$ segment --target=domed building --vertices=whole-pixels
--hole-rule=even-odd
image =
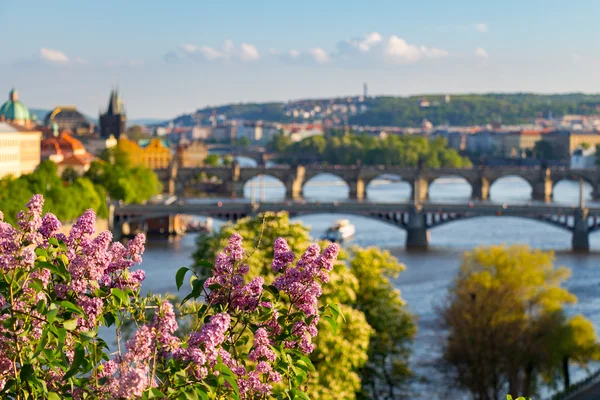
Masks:
[[[60,130],[69,130],[79,136],[84,135],[92,134],[94,130],[94,125],[87,120],[75,107],[67,106],[59,106],[54,109],[45,116],[44,125],[49,127],[56,123]]]
[[[29,111],[25,105],[19,100],[18,92],[14,89],[12,89],[9,94],[9,99],[0,108],[0,121],[4,121],[12,123],[12,124],[27,127],[31,127],[31,120]]]

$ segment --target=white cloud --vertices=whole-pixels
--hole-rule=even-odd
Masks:
[[[253,44],[243,43],[237,48],[231,40],[226,40],[221,48],[217,48],[206,46],[199,46],[192,44],[184,44],[180,45],[178,50],[169,52],[164,57],[165,60],[171,62],[187,59],[198,61],[238,60],[245,62],[255,61],[261,58],[258,50]]]
[[[261,57],[256,47],[253,45],[245,43],[242,43],[241,47],[240,58],[243,61],[252,61],[257,60]]]
[[[275,55],[287,62],[291,62],[303,65],[314,64],[345,64],[354,66],[377,63],[400,64],[408,64],[418,62],[425,59],[439,58],[448,56],[448,51],[438,48],[412,44],[397,36],[393,35],[387,38],[376,32],[372,32],[359,37],[341,41],[336,44],[334,51],[329,52],[320,47],[312,48],[306,51],[300,51],[293,49],[286,52],[272,51],[271,54]]]
[[[481,23],[475,23],[474,26],[477,31],[481,33],[485,33],[488,32],[488,24],[483,22],[479,22]]]
[[[329,56],[326,51],[321,48],[313,48],[308,51],[308,52],[314,60],[316,62],[320,64],[324,64],[329,62]]]
[[[65,64],[69,63],[69,59],[62,51],[46,48],[41,48],[39,54],[41,60],[51,63],[60,64]]]
[[[475,49],[475,55],[482,58],[488,58],[489,56],[486,50],[480,47],[479,47]]]
[[[448,56],[448,51],[436,48],[430,48],[423,46],[418,46],[407,43],[404,39],[397,37],[399,36],[392,35],[388,40],[384,48],[384,58],[388,61],[401,64],[413,63],[421,60],[425,58],[438,58]]]
[[[377,44],[383,41],[383,37],[377,32],[367,33],[363,38],[356,39],[349,41],[349,43],[363,52],[367,52],[372,46]]]

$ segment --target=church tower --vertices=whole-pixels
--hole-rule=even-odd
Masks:
[[[100,115],[100,134],[102,138],[108,138],[112,135],[118,139],[126,132],[126,117],[122,100],[117,90],[112,90],[110,96],[108,107],[105,114]]]

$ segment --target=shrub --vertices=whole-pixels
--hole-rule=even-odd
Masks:
[[[144,271],[131,269],[141,262],[145,238],[140,234],[125,246],[112,240],[111,232],[105,231],[94,237],[95,213],[90,209],[80,217],[67,236],[56,232],[61,224],[53,214],[42,215],[43,197],[36,194],[17,217],[17,227],[4,222],[0,211],[0,397],[11,399],[47,398],[52,399],[199,399],[252,399],[273,396],[288,398],[307,398],[303,391],[313,367],[307,355],[315,349],[312,340],[317,334],[317,325],[321,312],[335,329],[340,310],[335,304],[317,310],[322,283],[327,282],[338,252],[337,245],[330,245],[322,253],[317,245],[311,245],[294,266],[295,256],[283,238],[275,241],[272,268],[277,274],[271,285],[266,285],[262,276],[245,283],[244,277],[248,270],[241,236],[234,234],[216,260],[210,277],[201,280],[193,272],[190,281],[191,293],[182,300],[199,299],[204,302],[192,308],[199,321],[190,334],[180,335],[174,307],[169,301],[156,297],[140,297],[140,286],[145,277]],[[118,340],[118,352],[109,353],[109,346],[97,335],[100,326],[115,327]],[[121,328],[127,321],[133,321],[138,329],[122,347]],[[181,268],[176,275],[177,287],[182,287],[189,268]]]

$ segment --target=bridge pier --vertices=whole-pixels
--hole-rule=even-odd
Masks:
[[[428,190],[429,182],[424,178],[415,178],[411,183],[411,199],[420,202],[426,201],[428,197]]]
[[[491,184],[488,179],[484,177],[479,177],[475,182],[470,182],[472,189],[472,193],[471,198],[474,200],[484,200],[484,201],[489,199],[489,192]]]
[[[540,201],[548,202],[552,200],[553,192],[553,182],[551,176],[550,169],[547,168],[542,171],[541,177],[536,182],[530,183],[532,187],[532,199]]]
[[[415,250],[424,250],[428,248],[429,238],[429,232],[426,221],[426,214],[422,211],[413,206],[409,212],[408,224],[405,228],[407,235],[405,245],[406,249]]]
[[[302,194],[305,177],[305,167],[300,165],[295,167],[295,173],[290,175],[286,183],[286,198],[293,199],[298,199],[302,198]]]
[[[574,223],[572,237],[572,250],[576,252],[589,252],[590,247],[589,244],[589,231],[587,223],[588,210],[579,208],[575,213],[574,218]]]
[[[365,193],[365,187],[364,180],[361,178],[357,178],[357,179],[350,182],[349,185],[350,189],[349,194],[349,198],[355,200],[360,200],[364,199]]]

